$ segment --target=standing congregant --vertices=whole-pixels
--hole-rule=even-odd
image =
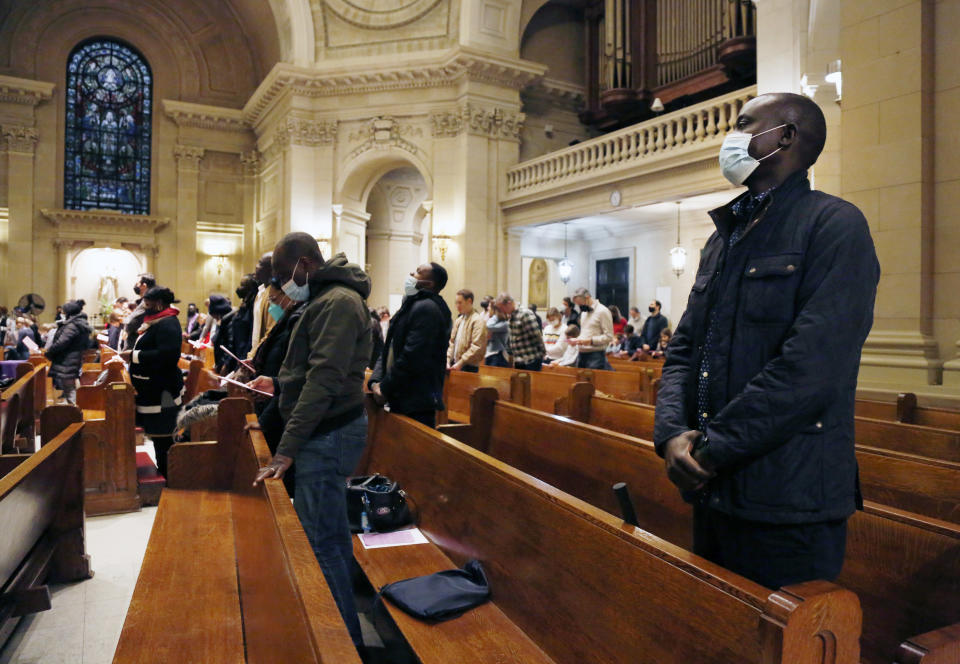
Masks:
[[[854,405],[861,350],[872,323],[879,267],[867,222],[857,208],[843,200],[811,189],[806,173],[823,149],[827,125],[817,104],[797,94],[767,94],[747,102],[720,150],[722,173],[734,184],[746,184],[749,190],[710,214],[718,229],[706,243],[686,310],[671,340],[656,407],[655,444],[671,479],[694,504],[694,552],[771,588],[817,579],[833,580],[840,572],[844,558],[847,520],[860,502],[854,446]]]

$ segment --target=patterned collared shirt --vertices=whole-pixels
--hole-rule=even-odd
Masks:
[[[717,315],[716,308],[712,307],[709,314],[707,331],[704,342],[698,376],[698,410],[697,414],[698,430],[705,433],[709,422],[713,414],[709,412],[709,397],[710,355],[717,328]],[[732,205],[731,211],[736,218],[737,223],[728,240],[728,251],[740,240],[757,211],[777,187],[773,187],[757,195],[749,194]]]
[[[509,318],[509,349],[515,363],[528,364],[544,358],[545,354],[545,347],[543,341],[543,336],[536,315],[529,309],[518,307]]]

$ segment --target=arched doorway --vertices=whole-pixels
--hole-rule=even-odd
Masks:
[[[386,172],[374,183],[367,198],[366,212],[370,215],[366,235],[366,253],[373,289],[369,299],[371,306],[386,306],[393,312],[398,309],[402,298],[402,284],[406,275],[429,254],[423,231],[424,210],[422,205],[428,195],[424,178],[416,168],[405,166]]]
[[[69,263],[68,278],[68,299],[83,299],[86,303],[84,309],[94,325],[99,324],[101,314],[109,311],[115,299],[122,296],[132,299],[136,297],[132,289],[138,275],[145,271],[146,259],[142,254],[138,255],[129,250],[106,247],[91,247],[79,251]]]

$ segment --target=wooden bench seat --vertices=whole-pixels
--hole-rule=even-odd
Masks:
[[[490,582],[495,606],[557,664],[657,662],[661,663],[762,663],[857,662],[860,612],[854,595],[827,582],[815,582],[773,592],[708,562],[554,488],[510,466],[407,418],[378,411],[373,420],[365,470],[389,474],[416,500],[420,513],[420,530],[457,566],[474,557],[482,561]],[[457,662],[474,648],[470,643],[446,642],[434,628],[433,637],[446,643],[441,659],[420,661]],[[382,574],[391,581],[405,577],[411,569]],[[525,661],[514,658],[489,658],[483,661]],[[499,635],[505,646],[513,642]],[[824,650],[823,637],[832,645]]]
[[[83,457],[80,436],[84,424],[76,423],[67,427],[35,454],[0,456],[0,648],[6,642],[21,616],[50,609],[50,595],[45,583],[73,581],[89,578],[92,574],[84,542],[83,491],[82,481]]]
[[[460,664],[484,664],[491,662],[526,664],[549,663],[554,662],[491,601],[454,619],[434,624],[429,624],[410,616],[385,600],[386,609],[421,662],[456,662]],[[358,537],[354,536],[354,557],[375,589],[395,581],[434,573],[456,567],[440,548],[431,543],[393,548],[365,549]]]
[[[269,461],[270,454],[260,432],[243,432],[244,424],[256,422],[247,399],[227,399],[220,403],[218,441],[177,444],[171,448],[168,461],[170,487],[164,491],[114,659],[115,664],[186,661],[208,664],[247,662],[288,662],[356,664],[360,661],[281,481],[268,480],[256,488],[251,485],[258,468]]]
[[[479,387],[492,387],[498,391],[501,399],[510,400],[512,396],[512,390],[516,389],[512,377],[483,375],[476,373],[460,371],[448,371],[444,384],[443,399],[446,411],[438,417],[438,421],[443,423],[452,422],[469,423],[470,401],[473,391]],[[529,390],[518,392],[521,396]]]
[[[876,664],[916,662],[920,659],[893,659],[895,653],[918,649],[949,651],[960,647],[960,550],[960,526],[869,501],[848,522],[847,556],[837,583],[858,593],[864,614],[863,661]],[[613,514],[621,513],[611,488],[615,482],[626,481],[631,488],[641,527],[687,550],[692,546],[692,510],[666,476],[663,463],[649,441],[498,401],[492,391],[478,390],[473,400],[474,426],[450,428],[450,433],[494,457]],[[928,662],[950,661],[929,656]]]

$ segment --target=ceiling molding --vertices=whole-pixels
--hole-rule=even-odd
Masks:
[[[281,97],[288,93],[309,98],[336,96],[394,90],[447,87],[458,84],[465,80],[485,83],[521,91],[544,76],[547,68],[534,62],[499,56],[460,46],[451,50],[411,57],[397,65],[385,64],[381,61],[361,64],[354,62],[321,63],[318,67],[299,67],[285,63],[278,63],[264,80],[244,108],[243,114],[249,126],[258,127]]]
[[[29,105],[34,107],[43,102],[51,99],[55,88],[54,83],[7,76],[0,76],[0,102]]]
[[[244,120],[243,110],[184,102],[164,98],[162,105],[165,112],[180,128],[189,127],[234,132],[244,132],[250,130],[250,125]]]

